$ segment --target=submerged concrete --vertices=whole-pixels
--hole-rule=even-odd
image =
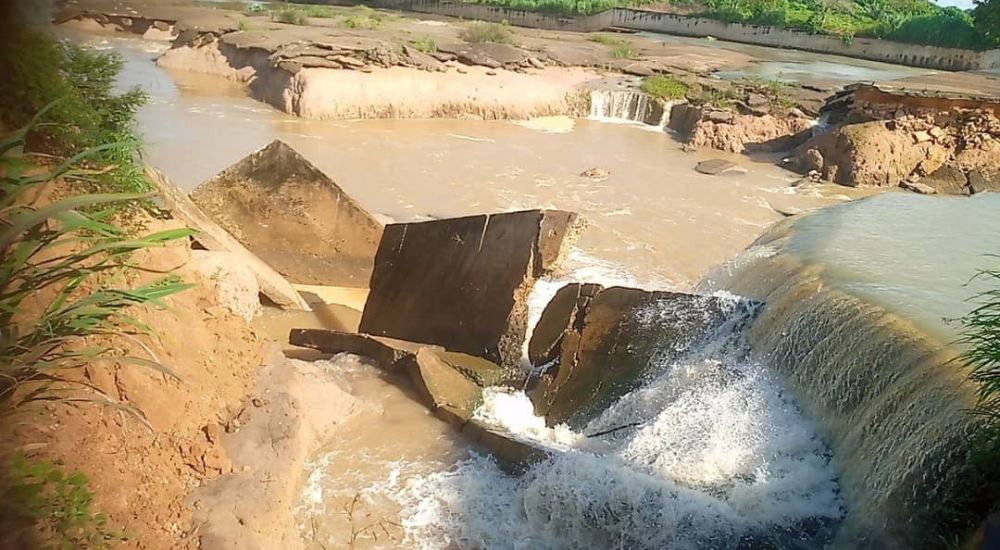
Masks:
[[[375,253],[382,231],[382,225],[326,175],[282,141],[276,140],[199,186],[191,195],[192,200],[244,245],[295,283],[363,287],[369,278]]]

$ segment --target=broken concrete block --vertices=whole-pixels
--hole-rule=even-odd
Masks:
[[[540,318],[529,345],[529,356],[536,367],[558,360],[546,370],[530,393],[537,414],[544,415],[548,424],[567,422],[576,427],[582,426],[621,396],[641,385],[645,377],[679,354],[710,329],[721,325],[727,319],[723,300],[716,297],[618,287],[603,289],[599,286],[575,283],[560,289]]]
[[[171,214],[191,228],[200,232],[193,238],[207,250],[227,252],[233,254],[237,261],[243,264],[253,272],[257,280],[261,293],[277,306],[286,309],[294,309],[309,310],[310,308],[287,280],[247,249],[197,207],[181,189],[176,186],[161,172],[151,167],[147,167],[145,172],[148,179],[156,188],[166,207]]]
[[[575,239],[578,226],[575,212],[532,210],[527,211],[390,225],[386,227],[376,258],[369,294],[360,325],[360,332],[440,345],[449,350],[478,356],[512,369],[518,367],[527,324],[527,298],[535,280],[556,267],[567,244]]]
[[[367,284],[383,226],[333,181],[285,143],[276,140],[223,171],[194,190],[191,197],[213,220],[233,234],[235,238],[294,283],[363,287]]]
[[[310,348],[328,354],[348,353],[365,357],[373,360],[382,370],[395,370],[399,365],[400,359],[414,355],[421,349],[433,346],[389,338],[324,329],[291,329],[288,342],[293,345]]]

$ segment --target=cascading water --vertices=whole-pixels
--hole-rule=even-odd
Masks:
[[[636,122],[662,129],[666,127],[669,120],[671,104],[658,101],[642,92],[633,90],[609,89],[591,90],[590,97],[590,119],[602,121],[625,122]]]
[[[982,289],[968,283],[977,270],[996,264],[986,255],[1000,250],[1000,196],[990,194],[968,198],[926,197],[902,193],[884,195],[828,209],[778,226],[759,239],[729,273],[724,269],[714,276],[715,284],[767,303],[747,334],[748,341],[787,383],[836,455],[848,513],[836,536],[836,548],[939,548],[948,515],[985,484],[985,473],[970,466],[979,419],[967,411],[974,405],[976,388],[966,379],[967,373],[956,357],[955,328],[949,321],[975,306],[968,299]]]
[[[764,365],[749,358],[737,331],[723,331],[679,360],[663,363],[643,387],[626,395],[578,433],[563,425],[547,429],[523,394],[490,391],[476,415],[522,438],[559,450],[551,460],[533,466],[519,478],[505,475],[488,456],[475,455],[447,470],[414,477],[402,485],[399,497],[407,548],[520,548],[531,549],[594,548],[649,549],[672,548],[811,548],[823,546],[843,513],[830,456],[796,407]],[[744,320],[734,302],[732,327]]]

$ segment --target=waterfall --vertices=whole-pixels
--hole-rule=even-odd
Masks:
[[[967,412],[975,404],[975,389],[957,356],[954,328],[941,319],[960,317],[977,289],[965,285],[984,255],[1000,246],[1000,220],[995,215],[1000,197],[958,201],[902,195],[881,196],[824,210],[807,217],[778,224],[728,268],[721,269],[706,288],[723,287],[766,304],[746,334],[749,345],[787,384],[832,450],[848,512],[832,546],[839,548],[937,548],[948,512],[988,480],[971,464],[979,418]]]
[[[531,402],[522,394],[488,390],[476,417],[536,444],[560,450],[552,459],[535,465],[518,478],[504,474],[490,457],[476,454],[453,467],[409,480],[398,494],[406,548],[523,548],[554,550],[582,548],[677,549],[771,548],[788,549],[823,548],[841,519],[843,509],[828,451],[783,389],[783,384],[761,363],[746,356],[739,327],[745,326],[749,313],[743,302],[732,298],[726,328],[712,331],[678,357],[672,343],[652,357],[649,381],[624,396],[579,431],[562,424],[551,428],[533,412]],[[661,304],[635,314],[645,337],[661,334],[665,320],[672,317]]]
[[[659,128],[665,128],[668,121],[672,104],[653,99],[642,91],[613,89],[592,90],[590,94],[591,101],[590,118],[601,121],[622,122],[636,122]]]

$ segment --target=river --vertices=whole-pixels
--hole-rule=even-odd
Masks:
[[[766,360],[752,352],[738,332],[656,367],[645,386],[627,395],[581,431],[546,427],[522,394],[491,392],[477,414],[526,438],[557,446],[563,452],[519,477],[507,476],[483,450],[468,445],[372,367],[350,357],[336,357],[322,364],[337,374],[344,388],[371,404],[370,410],[344,424],[338,436],[315,455],[296,510],[300,532],[310,548],[811,548],[823,545],[850,508],[838,489],[839,463]],[[218,78],[159,69],[152,61],[167,45],[117,36],[74,35],[91,46],[121,53],[126,62],[119,86],[142,85],[151,99],[138,113],[148,160],[187,190],[275,138],[286,141],[335,179],[346,191],[387,221],[410,221],[466,214],[543,207],[579,211],[590,224],[563,274],[541,284],[532,299],[532,317],[561,282],[576,280],[669,289],[691,289],[715,266],[736,255],[781,217],[774,208],[809,208],[840,203],[850,198],[842,188],[788,186],[795,177],[770,163],[710,152],[687,152],[665,131],[634,124],[555,118],[520,123],[447,120],[309,121],[287,116],[248,98],[242,87]],[[954,308],[925,308],[935,295],[906,308],[915,283],[949,284],[971,266],[972,248],[952,247],[928,226],[924,214],[950,208],[934,223],[945,226],[967,208],[953,203],[900,204],[879,197],[806,218],[789,248],[839,268],[845,290],[873,294],[880,302],[918,316],[961,313]],[[729,158],[749,168],[746,175],[723,177],[696,174],[693,165],[708,158]],[[636,429],[598,440],[585,434],[634,421]],[[935,248],[925,268],[907,271],[911,259],[931,242]],[[873,223],[888,219],[907,223],[873,238]],[[602,182],[579,176],[579,172],[595,166],[611,173]],[[996,209],[988,199],[966,202],[974,208]],[[896,253],[886,257],[900,231],[906,235]],[[951,266],[947,280],[935,276],[942,262]],[[967,227],[969,237],[992,227]],[[869,289],[866,277],[885,282]],[[943,298],[951,305],[959,294]]]

